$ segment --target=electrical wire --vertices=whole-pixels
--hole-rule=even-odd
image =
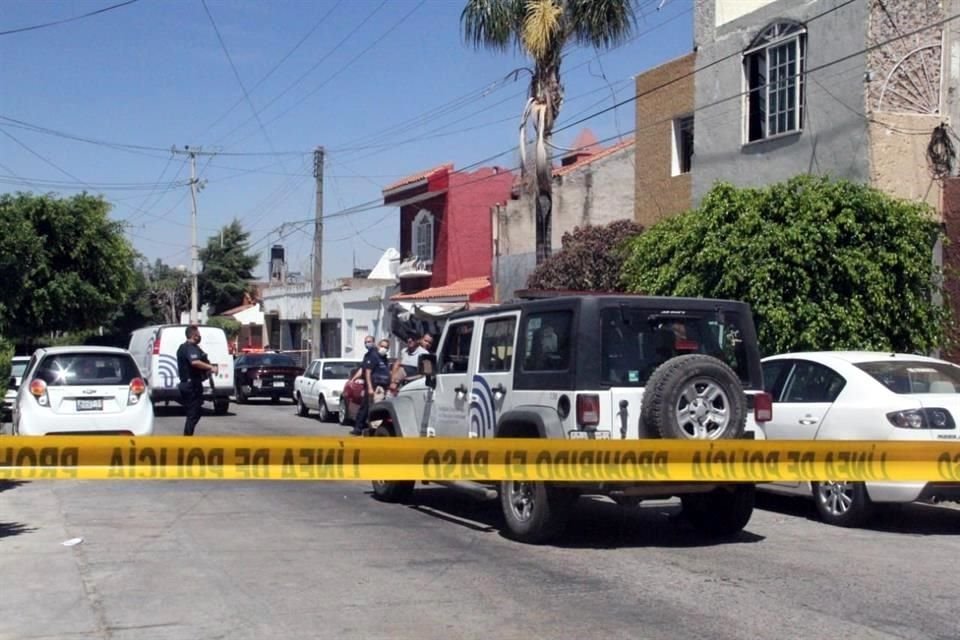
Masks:
[[[126,1],[73,17],[50,22],[2,31],[0,31],[0,36],[10,35],[59,25],[83,19],[104,13],[133,4],[140,0],[126,0]]]

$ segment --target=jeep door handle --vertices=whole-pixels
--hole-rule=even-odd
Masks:
[[[453,390],[457,393],[466,395],[467,391],[467,387],[463,384],[462,383]]]
[[[507,392],[507,391],[503,384],[501,383],[496,386],[492,388],[492,390],[495,394],[499,394],[503,396],[505,396]]]
[[[799,420],[799,423],[805,425],[810,425],[815,424],[819,421],[818,418],[811,416],[807,416]]]

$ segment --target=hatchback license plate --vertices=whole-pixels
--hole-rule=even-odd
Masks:
[[[99,398],[94,399],[78,399],[76,407],[78,411],[94,411],[103,409],[103,400]]]
[[[285,382],[281,381],[275,381],[273,384],[274,387],[283,387],[285,386]]]
[[[592,432],[579,430],[574,431],[569,431],[569,439],[586,439],[609,440],[611,439],[611,435],[610,431],[596,431]],[[591,433],[594,436],[591,438]]]

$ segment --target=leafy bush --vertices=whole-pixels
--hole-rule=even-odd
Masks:
[[[225,316],[214,316],[209,318],[207,323],[208,325],[220,328],[225,332],[228,340],[232,340],[234,338],[240,333],[241,327],[240,322],[233,318]]]
[[[623,258],[621,249],[626,241],[642,233],[643,227],[631,220],[618,220],[603,226],[586,225],[562,234],[562,248],[537,267],[528,279],[528,287],[532,289],[550,289],[592,291],[623,291],[623,286],[620,277]]]
[[[872,188],[843,181],[804,176],[760,189],[740,189],[722,183],[715,186],[697,209],[661,222],[630,242],[623,278],[628,290],[650,294],[738,299],[750,303],[755,314],[762,351],[765,355],[802,350],[858,349],[925,352],[942,345],[947,327],[947,307],[935,304],[931,297],[942,276],[932,263],[932,248],[938,232],[927,205],[895,199]]]
[[[0,338],[0,398],[5,396],[11,375],[12,363],[12,358],[14,354],[14,347],[12,343],[4,338]]]

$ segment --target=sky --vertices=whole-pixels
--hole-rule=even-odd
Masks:
[[[530,75],[510,73],[530,63],[517,53],[475,49],[463,41],[459,18],[465,0],[205,0],[148,0],[140,0],[78,20],[6,34],[2,32],[68,19],[118,4],[125,0],[0,0],[0,193],[22,191],[68,195],[84,191],[104,195],[135,248],[152,261],[189,266],[191,239],[190,165],[187,156],[169,151],[188,147],[216,155],[198,155],[198,245],[236,218],[250,234],[250,251],[262,256],[255,275],[264,276],[268,248],[277,243],[285,245],[289,271],[311,272],[314,201],[313,148],[325,147],[324,215],[355,209],[324,224],[323,279],[350,276],[353,266],[371,269],[387,247],[399,248],[399,208],[376,206],[384,186],[404,176],[452,161],[457,169],[500,153],[485,165],[517,166],[517,129]],[[634,0],[637,22],[632,40],[610,51],[570,47],[561,68],[565,97],[557,129],[635,95],[633,76],[692,50],[692,0]],[[630,102],[556,134],[554,144],[568,147],[584,126],[611,145],[634,130],[635,109]]]

